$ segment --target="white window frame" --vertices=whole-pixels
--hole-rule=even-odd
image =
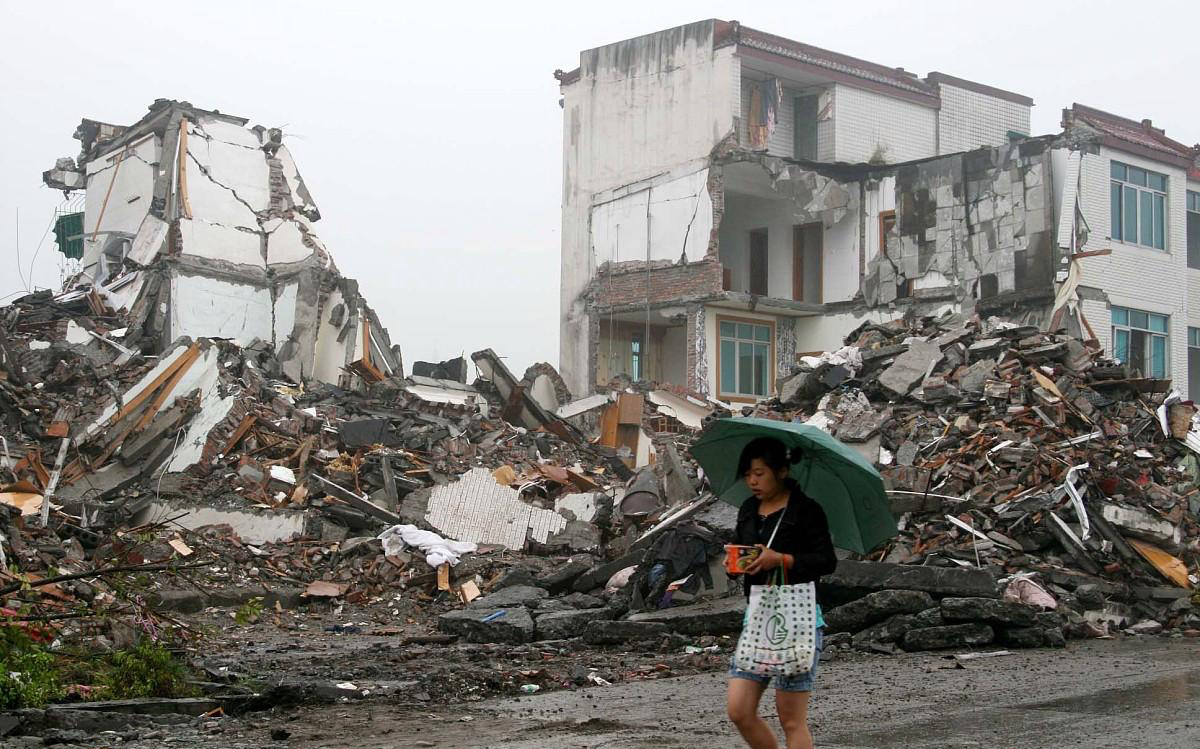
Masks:
[[[1163,251],[1169,251],[1169,175],[1113,159],[1110,163],[1110,239],[1125,244]],[[1134,214],[1134,231],[1131,239],[1126,239],[1126,219],[1128,215],[1127,199],[1131,192],[1135,195]],[[1145,225],[1143,196],[1148,197],[1150,202],[1149,217],[1151,235],[1149,243],[1141,241]],[[1162,226],[1161,237],[1155,235],[1155,210],[1160,209],[1162,213]],[[1163,190],[1150,185],[1152,178],[1161,178]],[[1114,205],[1113,188],[1119,189],[1120,205]],[[1117,222],[1113,220],[1114,215],[1119,219],[1121,232],[1117,232]],[[1142,173],[1141,182],[1131,172]]]
[[[1114,306],[1111,309],[1112,343],[1112,355],[1123,363],[1128,365],[1130,358],[1128,350],[1135,332],[1145,335],[1145,348],[1143,356],[1147,371],[1141,371],[1142,376],[1160,379],[1165,379],[1171,376],[1170,315],[1129,308]],[[1153,341],[1157,338],[1163,340],[1163,369],[1160,375],[1153,371]],[[1163,320],[1163,330],[1155,330],[1154,325],[1155,318]],[[1146,324],[1142,325],[1134,320],[1141,315],[1146,315]],[[1118,340],[1123,332],[1125,340],[1124,348],[1118,345]]]

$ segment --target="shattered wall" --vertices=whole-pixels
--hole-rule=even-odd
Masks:
[[[243,346],[262,340],[277,354],[286,375],[297,380],[315,378],[348,385],[347,366],[362,358],[369,337],[377,340],[373,365],[386,373],[400,370],[400,360],[352,282],[350,292],[312,226],[321,216],[278,130],[246,125],[248,120],[196,108],[185,102],[157,100],[143,119],[127,128],[85,121],[76,134],[84,146],[78,160],[62,159],[44,176],[48,185],[63,190],[82,183],[86,189],[83,273],[74,282],[81,286],[94,284],[109,305],[134,317],[132,338],[146,349],[158,350],[182,336],[228,338]]]
[[[592,253],[597,266],[610,262],[642,260],[701,260],[707,254],[713,219],[713,208],[708,189],[708,169],[701,169],[685,175],[638,183],[595,197],[590,217]]]
[[[990,300],[1020,292],[1031,298],[1053,294],[1056,243],[1054,197],[1049,140],[1029,139],[1015,143],[901,165],[883,172],[874,172],[871,177],[894,176],[896,224],[886,237],[886,249],[869,260],[861,291],[868,306],[887,305],[907,295],[919,298],[947,295],[959,302]],[[880,226],[877,215],[868,217],[868,228]],[[882,180],[873,187],[876,192],[884,187]],[[875,206],[885,203],[875,198]]]

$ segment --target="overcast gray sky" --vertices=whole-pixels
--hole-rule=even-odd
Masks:
[[[407,360],[445,358],[491,346],[519,372],[538,359],[557,364],[561,113],[553,70],[577,67],[578,51],[707,17],[721,18],[924,75],[933,69],[1033,96],[1035,133],[1057,132],[1061,108],[1077,101],[1138,119],[1148,117],[1183,143],[1200,142],[1200,1],[1142,2],[953,2],[755,3],[703,2],[495,3],[229,2],[141,5],[128,3],[0,1],[0,299],[23,288],[17,262],[17,211],[22,272],[36,287],[58,287],[60,257],[46,231],[62,195],[42,186],[40,176],[58,157],[78,154],[72,131],[83,116],[124,125],[138,120],[155,98],[174,98],[285,129],[293,155],[323,215],[316,228],[344,274],[356,278]]]

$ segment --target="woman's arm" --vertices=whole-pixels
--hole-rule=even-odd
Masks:
[[[787,550],[788,578],[790,582],[813,582],[822,576],[830,574],[835,570],[837,561],[828,527],[827,519],[823,510],[815,501],[809,499],[803,503],[803,510],[800,514],[797,531],[793,536]]]

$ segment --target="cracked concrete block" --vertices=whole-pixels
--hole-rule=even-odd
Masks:
[[[933,599],[929,593],[909,590],[885,590],[870,594],[864,597],[837,607],[825,613],[826,628],[829,633],[844,632],[860,632],[869,627],[899,614],[915,614],[935,606]]]
[[[1028,604],[1000,599],[976,597],[947,597],[940,602],[942,616],[948,622],[981,622],[1020,627],[1033,627],[1037,622],[1038,608]]]
[[[908,350],[897,358],[895,362],[879,376],[879,383],[888,390],[900,396],[905,396],[922,381],[931,367],[942,360],[943,355],[938,345],[927,341],[918,341],[911,344]]]
[[[519,644],[533,641],[535,626],[534,621],[528,610],[522,607],[507,609],[467,609],[452,611],[438,617],[438,627],[442,632],[458,635],[470,642]]]
[[[904,635],[903,644],[904,649],[910,651],[932,650],[969,647],[989,644],[994,640],[995,634],[992,628],[983,624],[961,624],[910,630]]]

